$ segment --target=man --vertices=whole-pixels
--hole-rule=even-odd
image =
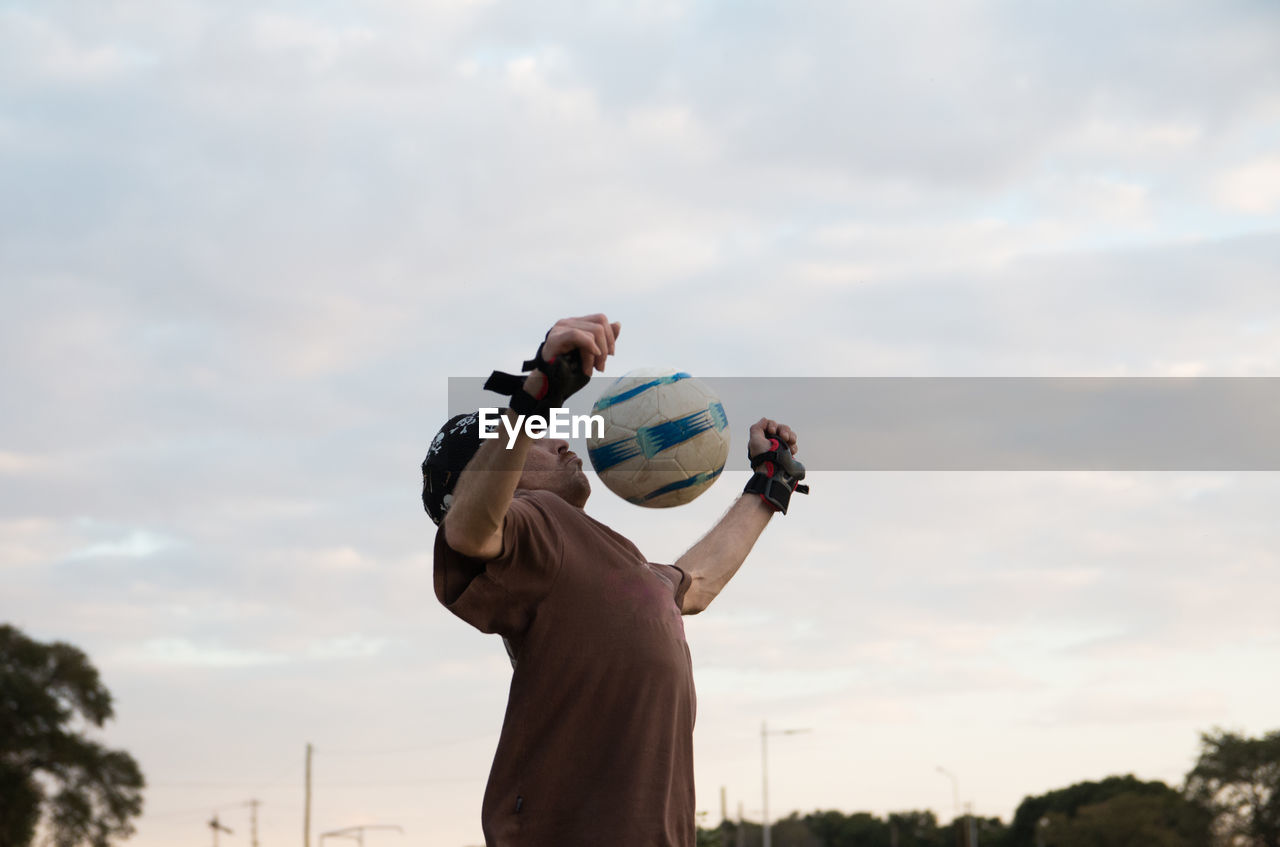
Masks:
[[[789,459],[797,440],[791,428],[765,418],[750,427],[748,453],[762,470],[710,532],[671,566],[649,563],[632,543],[582,511],[591,491],[580,460],[562,440],[532,439],[522,431],[510,448],[503,438],[480,442],[475,414],[452,418],[434,439],[424,466],[424,506],[437,524],[434,575],[436,595],[448,609],[483,632],[502,634],[514,663],[508,706],[483,803],[482,822],[488,847],[593,847],[607,844],[640,847],[692,847],[696,838],[692,746],[696,698],[681,615],[702,612],[734,575],[775,511],[783,511],[804,469]],[[614,353],[620,325],[597,315],[557,321],[528,367],[536,368],[519,384],[511,405],[534,409],[538,401],[559,403]],[[581,360],[581,373],[567,373],[567,363]]]

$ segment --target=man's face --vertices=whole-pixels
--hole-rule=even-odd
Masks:
[[[528,452],[522,474],[517,487],[530,490],[546,490],[556,494],[567,502],[580,508],[584,506],[591,492],[589,481],[584,473],[582,460],[569,450],[567,441],[557,439],[543,438],[535,441]]]

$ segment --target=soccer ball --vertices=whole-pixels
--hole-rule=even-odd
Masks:
[[[690,502],[711,486],[724,468],[730,442],[727,417],[718,397],[703,383],[686,373],[668,369],[638,369],[621,376],[593,405],[592,414],[604,418],[603,438],[587,438],[589,458],[598,476],[611,491],[632,503],[647,507],[670,507]]]

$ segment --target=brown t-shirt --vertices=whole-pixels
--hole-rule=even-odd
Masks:
[[[502,556],[487,562],[467,558],[448,548],[441,530],[436,537],[434,578],[437,597],[454,613],[483,632],[501,634],[511,643],[516,660],[504,722],[483,803],[482,822],[488,847],[633,847],[693,847],[695,836],[692,736],[696,707],[690,657],[679,609],[690,578],[673,566],[648,563],[631,542],[550,492],[519,490],[508,509]]]

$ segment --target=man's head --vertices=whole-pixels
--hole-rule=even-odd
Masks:
[[[451,506],[458,478],[480,447],[478,414],[470,413],[453,417],[442,427],[433,439],[421,467],[423,479],[422,498],[425,510],[438,526]],[[581,509],[590,495],[590,484],[582,468],[582,461],[570,451],[566,441],[545,438],[534,440],[526,457],[524,470],[516,487],[531,490],[548,490]]]
[[[480,447],[478,416],[474,413],[455,416],[445,423],[433,438],[421,467],[423,483],[422,498],[424,508],[435,524],[440,525],[451,504],[453,492],[460,474]]]

